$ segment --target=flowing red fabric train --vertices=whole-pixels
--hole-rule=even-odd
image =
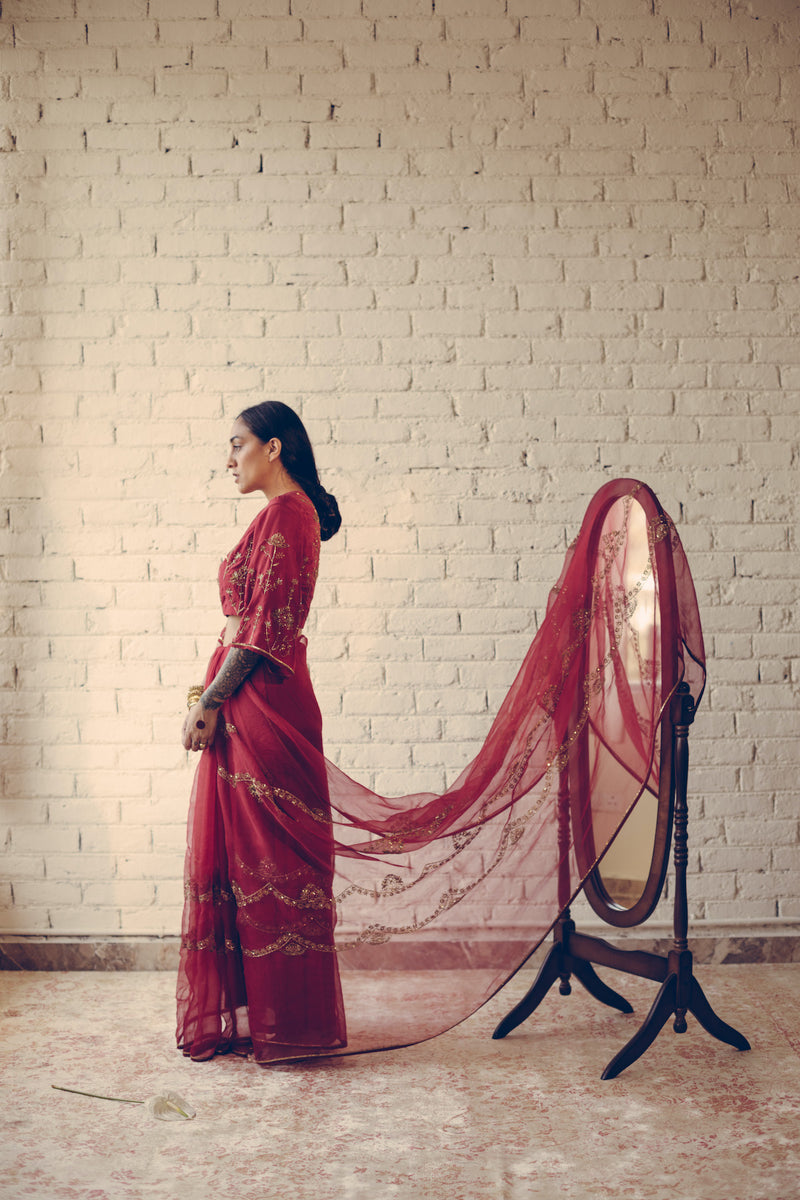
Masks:
[[[300,562],[313,589],[315,513],[303,494],[271,502],[250,528],[252,595],[239,601],[251,615],[259,605],[283,638],[280,656],[261,638],[265,661],[222,708],[222,731],[197,768],[190,814],[178,1007],[178,1044],[193,1058],[250,1050],[263,1063],[408,1045],[435,1036],[467,1017],[500,988],[541,940],[613,840],[644,790],[658,793],[660,719],[671,694],[683,678],[698,702],[705,682],[703,642],[693,582],[675,527],[647,485],[626,478],[605,484],[593,499],[549,601],[546,616],[477,756],[445,792],[383,798],[351,779],[323,756],[320,718],[299,633],[311,595],[307,585],[295,604],[286,598],[287,564]],[[586,781],[570,795],[571,837],[564,835],[563,794],[570,778]],[[403,982],[407,970],[426,971],[424,991]],[[208,666],[211,679],[227,651],[219,648]],[[271,581],[284,587],[281,607],[270,596]],[[391,1019],[381,998],[392,994]],[[252,618],[249,644],[259,644]]]

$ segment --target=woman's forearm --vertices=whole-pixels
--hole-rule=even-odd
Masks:
[[[263,656],[256,652],[234,647],[229,652],[222,666],[212,682],[200,698],[200,702],[204,709],[216,710],[235,692],[251,672],[259,661],[263,661]]]

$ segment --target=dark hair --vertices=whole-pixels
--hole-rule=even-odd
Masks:
[[[315,507],[320,521],[320,532],[322,540],[329,540],[341,527],[341,517],[336,499],[322,487],[318,474],[313,451],[307,432],[301,420],[291,408],[279,401],[268,401],[245,409],[238,416],[259,440],[265,443],[276,437],[281,443],[281,461],[285,469],[292,478],[308,495]]]

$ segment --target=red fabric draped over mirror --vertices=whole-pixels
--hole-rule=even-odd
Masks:
[[[186,895],[178,992],[178,1044],[193,1058],[251,1050],[260,1063],[410,1045],[441,1033],[471,1014],[503,985],[546,934],[616,835],[644,789],[658,794],[660,718],[681,678],[699,702],[705,679],[702,635],[692,578],[675,527],[647,485],[624,478],[606,484],[594,497],[548,601],[547,613],[477,756],[446,791],[383,798],[347,776],[323,756],[321,722],[305,662],[305,640],[298,638],[294,674],[280,683],[267,667],[256,670],[223,707],[220,734],[200,761],[193,790],[186,864]],[[592,839],[590,862],[559,821],[559,791],[578,752],[591,790],[570,804],[574,836]],[[219,649],[208,667],[212,679],[226,651]]]

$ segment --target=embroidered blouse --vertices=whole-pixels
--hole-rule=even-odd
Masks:
[[[234,549],[222,561],[219,571],[219,588],[223,614],[242,618],[232,646],[264,654],[282,678],[293,674],[296,642],[308,615],[318,572],[320,545],[319,521],[313,504],[306,494],[298,491],[274,497],[256,517]]]

